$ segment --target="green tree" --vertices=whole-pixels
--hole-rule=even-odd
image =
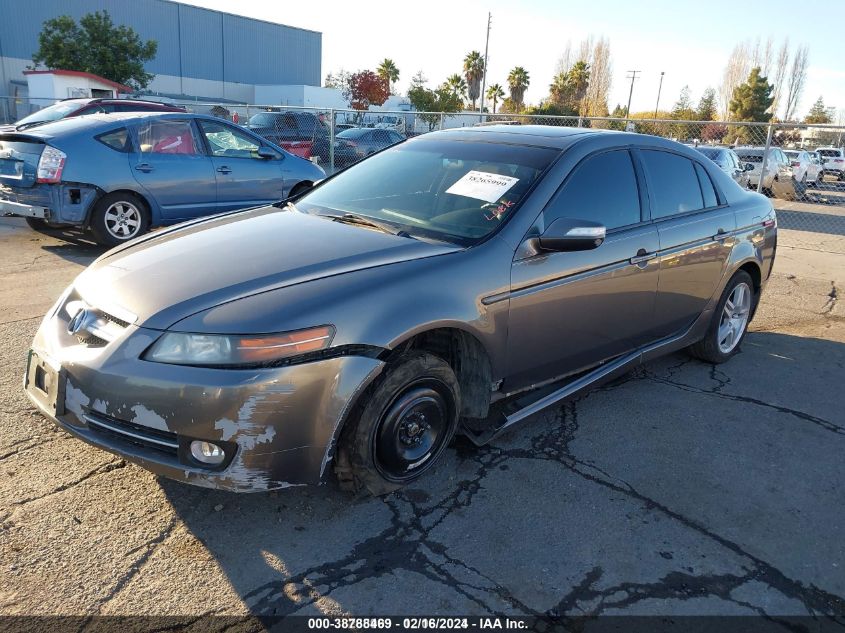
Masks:
[[[693,120],[695,116],[695,112],[692,107],[692,103],[690,93],[690,89],[688,85],[685,85],[682,89],[678,100],[674,105],[672,111],[672,118],[680,120]]]
[[[495,115],[498,103],[506,96],[504,90],[500,84],[496,83],[491,85],[487,88],[486,95],[487,99],[492,102],[493,108],[493,112]]]
[[[510,93],[510,100],[513,108],[517,111],[522,109],[524,96],[525,91],[530,84],[530,79],[529,74],[522,66],[517,66],[510,71],[507,79]]]
[[[433,130],[440,123],[440,112],[450,113],[459,111],[463,105],[462,99],[451,91],[445,84],[436,90],[427,89],[424,85],[424,78],[420,76],[419,81],[409,89],[408,94],[409,100],[417,112],[421,112],[420,118],[428,124],[429,130]]]
[[[107,10],[83,15],[78,24],[69,16],[61,16],[45,21],[39,36],[39,49],[32,55],[34,69],[43,66],[49,69],[58,69],[88,72],[137,89],[144,89],[155,76],[144,70],[144,64],[155,58],[158,42],[151,40],[143,41],[132,28],[124,25],[114,25]]]
[[[467,83],[461,75],[457,74],[453,74],[448,77],[442,87],[446,89],[450,94],[462,101],[466,98],[467,92]]]
[[[702,95],[697,107],[695,114],[695,119],[701,121],[710,121],[715,120],[717,110],[716,99],[716,94],[714,88],[707,88]]]
[[[463,63],[463,69],[467,87],[468,97],[472,104],[472,109],[475,110],[476,105],[476,101],[480,95],[481,87],[481,83],[484,73],[484,60],[479,51],[472,51],[465,56]]]
[[[377,68],[376,74],[388,85],[389,90],[392,94],[395,83],[399,80],[400,74],[398,67],[395,64],[392,59],[385,58]]]
[[[824,124],[831,123],[831,117],[824,105],[823,98],[820,96],[811,108],[804,120],[805,123],[818,124]]]
[[[576,110],[579,115],[586,115],[586,105],[585,100],[590,78],[590,66],[583,60],[578,60],[572,67],[567,74],[567,83],[570,90],[572,101],[571,106]]]
[[[732,119],[738,121],[761,122],[767,122],[771,120],[772,114],[768,111],[773,102],[772,94],[773,86],[769,84],[766,77],[761,75],[760,67],[755,67],[750,73],[747,81],[734,89],[729,108]]]
[[[769,111],[774,101],[772,94],[774,86],[768,83],[767,77],[761,75],[760,67],[755,67],[751,71],[747,80],[735,88],[729,105],[729,109],[732,120],[754,122],[769,122],[773,114]],[[737,126],[736,131],[736,141],[740,143],[753,143],[760,136],[759,131],[750,126]]]

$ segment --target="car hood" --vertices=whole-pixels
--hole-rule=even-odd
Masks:
[[[134,324],[153,329],[163,329],[193,314],[227,302],[285,287],[374,267],[453,252],[461,248],[448,244],[427,242],[388,234],[364,227],[334,222],[328,219],[270,207],[219,216],[169,229],[106,253],[77,278],[75,288],[87,302],[122,319],[127,311],[136,317]]]

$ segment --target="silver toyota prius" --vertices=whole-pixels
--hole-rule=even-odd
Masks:
[[[701,153],[671,141],[630,133],[541,126],[490,126],[430,133],[382,151],[293,198],[274,205],[205,218],[153,233],[107,252],[76,278],[46,315],[32,344],[23,385],[34,405],[69,433],[162,475],[193,484],[239,491],[256,491],[323,482],[335,475],[342,488],[383,495],[431,470],[456,432],[479,445],[532,414],[662,354],[685,348],[708,363],[724,362],[738,351],[772,268],[776,246],[776,217],[768,199],[741,188]]]

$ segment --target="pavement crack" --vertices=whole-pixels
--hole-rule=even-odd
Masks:
[[[652,381],[686,391],[733,401],[746,403],[771,409],[812,423],[826,430],[839,435],[845,435],[845,428],[822,418],[794,409],[780,405],[773,404],[756,398],[720,392],[724,384],[712,390],[703,389],[687,384],[674,381],[648,372],[646,378]]]
[[[44,494],[28,498],[12,503],[13,506],[21,506],[47,497],[69,489],[82,483],[93,477],[111,472],[115,470],[123,468],[127,465],[125,461],[121,459],[95,468],[79,478],[69,483],[63,484]]]

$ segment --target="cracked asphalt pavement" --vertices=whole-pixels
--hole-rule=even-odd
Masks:
[[[622,614],[701,615],[763,614],[772,617],[814,614],[845,618],[845,417],[841,390],[845,382],[845,235],[781,230],[777,266],[741,354],[718,368],[675,353],[526,421],[481,450],[458,438],[435,470],[412,487],[381,499],[355,499],[332,486],[242,496],[169,482],[72,438],[35,413],[21,390],[27,348],[44,312],[68,283],[100,251],[73,235],[47,236],[32,232],[18,219],[0,221],[0,614],[175,614],[186,617],[208,614],[537,614],[566,615]]]

